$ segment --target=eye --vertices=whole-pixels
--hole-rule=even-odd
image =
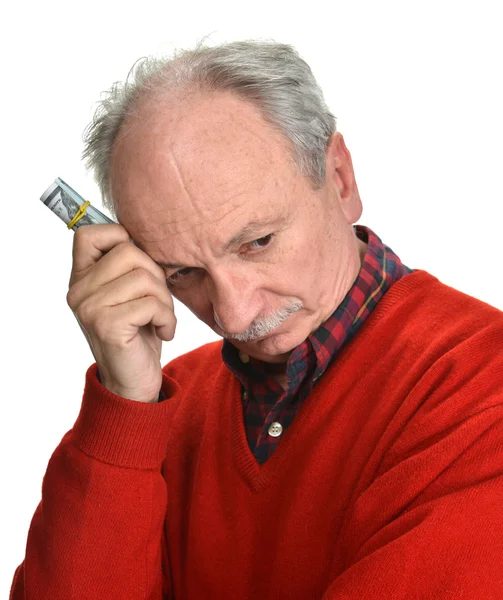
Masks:
[[[188,267],[187,268],[183,268],[171,274],[171,275],[165,278],[169,284],[175,285],[182,282],[189,278],[193,273],[195,269]]]
[[[262,237],[258,239],[253,241],[249,244],[252,249],[259,249],[267,247],[271,242],[273,237],[273,234],[269,234],[267,235]]]

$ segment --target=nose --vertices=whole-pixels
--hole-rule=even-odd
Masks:
[[[208,279],[208,294],[213,307],[214,313],[218,319],[218,325],[226,332],[232,334],[240,334],[246,331],[261,311],[261,301],[257,292],[257,286],[253,279],[246,275],[227,272],[220,272]]]

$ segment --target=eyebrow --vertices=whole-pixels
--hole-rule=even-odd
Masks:
[[[278,222],[279,218],[271,218],[260,221],[253,221],[249,223],[236,235],[225,245],[225,251],[227,251],[233,246],[239,245],[265,227],[273,225]]]
[[[266,227],[276,224],[280,219],[276,217],[259,221],[253,221],[249,223],[227,243],[223,249],[227,252],[232,246],[240,245],[247,239]],[[166,263],[158,262],[157,264],[162,267],[168,269],[177,269],[186,268],[186,265],[175,263]]]
[[[183,265],[175,263],[167,263],[157,262],[157,263],[160,267],[165,268],[169,270],[174,269],[180,269],[185,268],[185,265]]]

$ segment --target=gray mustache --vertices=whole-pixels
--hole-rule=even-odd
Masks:
[[[238,334],[232,334],[227,332],[222,328],[217,314],[214,311],[214,318],[219,334],[227,339],[242,342],[247,342],[255,340],[265,336],[281,325],[288,317],[303,308],[303,303],[299,301],[295,301],[286,307],[271,314],[266,317],[255,320],[245,332]]]

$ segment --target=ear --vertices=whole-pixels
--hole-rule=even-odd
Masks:
[[[362,212],[362,204],[356,182],[350,153],[345,144],[343,136],[339,132],[335,132],[331,137],[328,144],[326,154],[326,184],[335,187],[337,190],[340,202],[341,208],[350,224],[353,224],[360,219]]]

